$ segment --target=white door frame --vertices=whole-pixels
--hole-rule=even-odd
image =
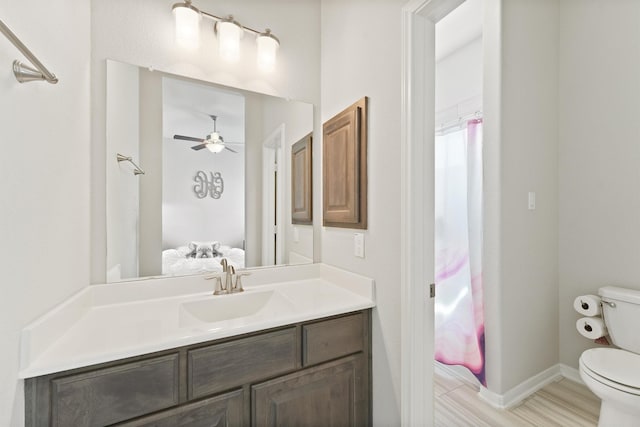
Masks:
[[[263,211],[262,238],[262,265],[271,265],[278,264],[283,264],[283,248],[285,228],[284,223],[284,212],[283,199],[285,169],[284,164],[285,126],[283,122],[263,141]],[[277,180],[273,180],[276,169],[277,164]],[[274,249],[273,240],[274,231],[276,236]],[[274,223],[278,224],[277,231],[274,230]]]
[[[402,57],[401,168],[403,172],[401,184],[401,288],[402,292],[401,347],[401,417],[403,426],[432,426],[434,422],[433,388],[434,322],[434,300],[429,298],[429,284],[434,282],[434,167],[435,111],[435,24],[465,0],[412,0],[402,8]]]

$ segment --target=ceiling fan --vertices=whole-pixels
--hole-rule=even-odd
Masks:
[[[208,115],[214,121],[214,130],[204,138],[198,138],[176,134],[173,138],[177,140],[182,140],[198,142],[202,143],[191,147],[192,149],[197,151],[205,148],[214,153],[219,153],[225,149],[237,154],[237,152],[226,145],[231,143],[225,143],[223,137],[218,133],[216,128],[217,116],[215,115]]]

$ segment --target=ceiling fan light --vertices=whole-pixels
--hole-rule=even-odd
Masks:
[[[172,10],[174,16],[175,28],[175,40],[179,47],[190,49],[196,49],[199,44],[200,21],[201,17],[199,10],[192,5],[191,0],[187,0],[183,3],[177,3],[173,5]]]
[[[222,141],[222,138],[217,131],[215,131],[206,136],[207,141],[209,141],[215,143]]]
[[[219,54],[222,59],[230,62],[234,62],[238,60],[240,56],[240,39],[243,33],[242,27],[238,22],[234,21],[232,16],[230,16],[216,23],[216,30],[218,38],[219,50]]]
[[[277,51],[279,47],[279,39],[272,34],[270,29],[266,29],[266,31],[257,36],[257,64],[259,69],[266,72],[275,71]]]
[[[214,142],[207,144],[206,147],[208,150],[214,153],[219,153],[224,150],[225,147],[223,143],[217,142]]]

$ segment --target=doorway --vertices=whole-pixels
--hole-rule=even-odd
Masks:
[[[467,0],[436,23],[435,108],[436,113],[435,160],[435,225],[434,234],[436,295],[435,299],[434,344],[436,367],[441,370],[447,368],[474,385],[485,385],[484,305],[482,272],[483,130],[483,75],[482,14],[483,0]]]
[[[435,212],[434,196],[435,134],[436,125],[435,116],[435,24],[462,4],[465,0],[415,0],[407,3],[403,9],[402,60],[402,116],[401,154],[403,175],[401,203],[402,315],[402,358],[401,381],[402,400],[401,407],[402,425],[434,425],[433,409],[434,305],[430,293],[430,284],[434,283],[435,274],[434,261],[434,234]],[[499,31],[499,1],[485,0],[483,23],[497,16],[495,29]],[[494,102],[493,107],[497,107],[499,99],[495,93],[490,93]],[[491,2],[491,11],[495,16],[486,13],[486,4]],[[495,70],[488,81],[499,78],[499,73]],[[489,41],[494,44],[500,37],[494,37]],[[487,83],[487,74],[483,73],[483,83]],[[485,90],[483,104],[488,99]],[[485,62],[498,58],[484,58]],[[486,107],[483,113],[488,116]]]
[[[263,214],[262,233],[262,266],[283,264],[283,256],[282,252],[283,239],[284,209],[283,205],[284,173],[282,169],[284,164],[283,151],[285,136],[285,126],[283,122],[271,132],[263,142],[263,163],[262,167],[263,197],[262,210]]]

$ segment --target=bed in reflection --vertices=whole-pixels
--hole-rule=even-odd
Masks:
[[[226,258],[229,264],[238,269],[245,267],[245,254],[244,249],[222,245],[217,242],[191,242],[186,246],[180,246],[176,248],[164,250],[162,254],[162,275],[183,275],[214,272],[222,272],[221,259]]]

